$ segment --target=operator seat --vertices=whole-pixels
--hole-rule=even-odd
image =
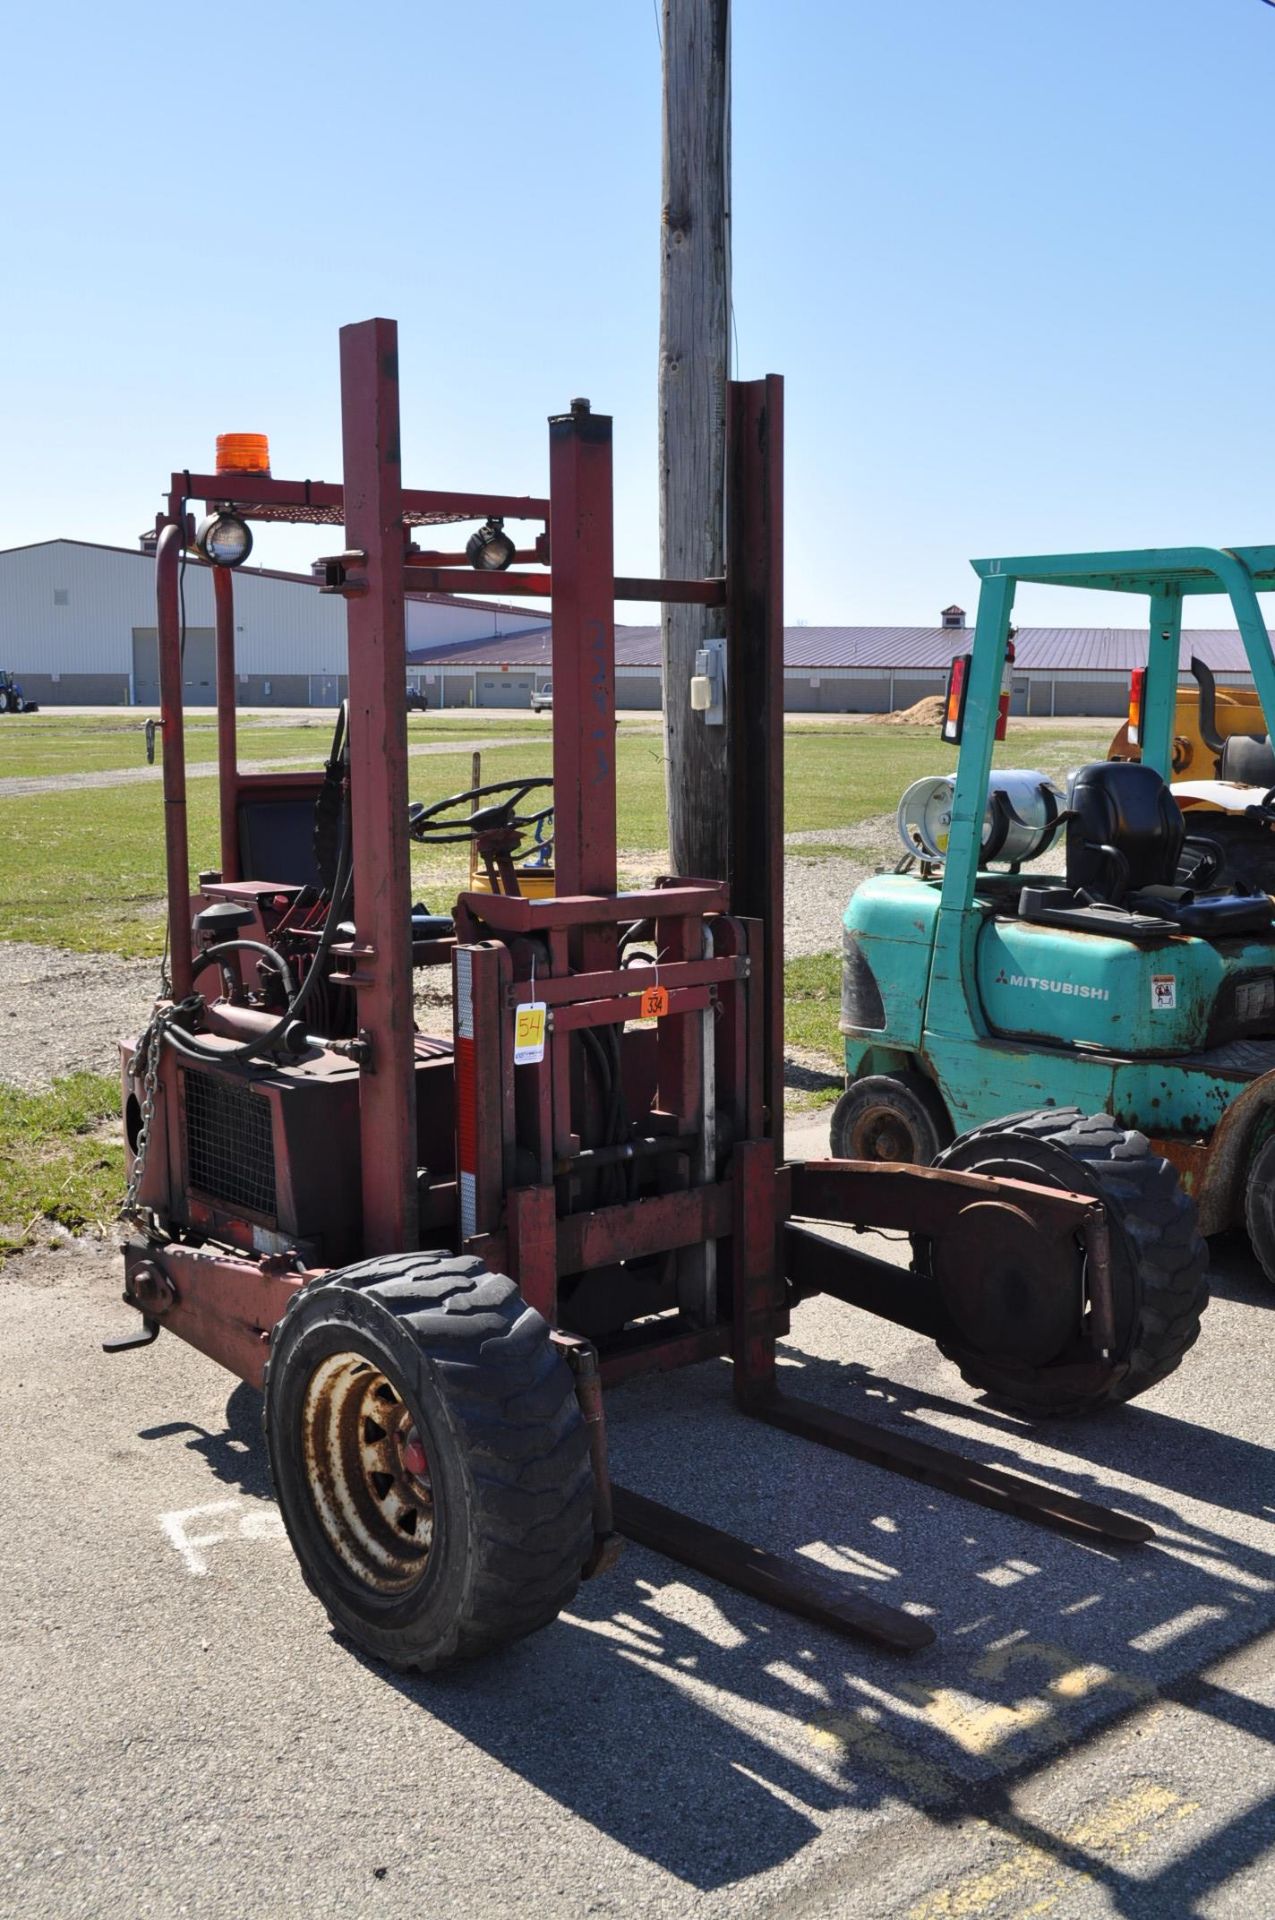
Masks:
[[[1173,922],[1183,932],[1218,938],[1265,932],[1271,924],[1272,904],[1268,895],[1242,892],[1200,893],[1177,884],[1178,863],[1186,836],[1183,815],[1156,769],[1138,762],[1101,761],[1081,768],[1072,781],[1067,817],[1066,884],[1078,897]]]
[[[1173,884],[1185,834],[1185,822],[1165,782],[1151,766],[1136,762],[1101,762],[1082,767],[1074,776],[1069,797],[1066,845],[1066,883],[1114,904],[1145,887]]]

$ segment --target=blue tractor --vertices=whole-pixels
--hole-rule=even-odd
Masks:
[[[833,1114],[832,1150],[842,1158],[917,1161],[1025,1176],[1045,1149],[1089,1143],[1099,1183],[1141,1183],[1151,1204],[1128,1214],[1151,1269],[1173,1257],[1166,1223],[1155,1222],[1156,1167],[1171,1161],[1196,1204],[1204,1234],[1244,1227],[1266,1277],[1275,1283],[1275,930],[1262,872],[1275,869],[1275,789],[1236,778],[1171,788],[1183,598],[1199,593],[1226,594],[1242,637],[1264,716],[1275,715],[1275,658],[1255,594],[1275,589],[1275,546],[1226,550],[1194,548],[974,561],[982,585],[972,651],[953,660],[943,723],[943,741],[957,749],[955,775],[913,784],[899,811],[908,858],[859,888],[845,911],[842,1011],[847,1086]],[[993,772],[1015,591],[1019,581],[1144,595],[1149,603],[1147,667],[1135,675],[1131,733],[1140,761],[1102,761],[1076,769],[1063,788],[1027,769]],[[1191,1337],[1199,1302],[1162,1275],[1153,1279],[1140,1335],[1152,1370]],[[1049,1331],[1028,1321],[1012,1359],[1019,1372]],[[1014,1108],[1035,1110],[1028,1120],[995,1120]]]
[[[13,713],[17,714],[38,712],[37,703],[26,701],[22,687],[8,670],[0,670],[0,714]]]

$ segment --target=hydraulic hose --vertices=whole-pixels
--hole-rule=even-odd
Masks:
[[[218,961],[232,951],[246,950],[255,952],[274,965],[280,973],[287,996],[291,998],[295,991],[291,970],[285,957],[275,948],[259,941],[242,938],[233,938],[221,942],[202,951],[194,963],[193,970],[195,977],[208,965]]]

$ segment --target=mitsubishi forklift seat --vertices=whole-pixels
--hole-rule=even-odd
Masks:
[[[1173,885],[1185,834],[1184,819],[1167,786],[1155,769],[1142,763],[1105,761],[1083,766],[1075,776],[1069,798],[1066,849],[1066,880],[1069,887],[1081,888],[1115,905],[1144,887]]]
[[[1267,932],[1271,924],[1272,904],[1266,893],[1200,893],[1177,884],[1178,863],[1185,837],[1185,821],[1168,787],[1154,768],[1137,762],[1102,761],[1082,767],[1072,781],[1067,818],[1066,889],[1024,889],[1020,904],[1021,917],[1139,939],[1173,931],[1217,939]]]

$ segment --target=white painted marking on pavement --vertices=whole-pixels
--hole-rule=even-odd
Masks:
[[[248,1502],[241,1497],[160,1514],[160,1523],[174,1548],[182,1556],[188,1572],[195,1577],[207,1576],[210,1571],[203,1549],[237,1538],[252,1541],[275,1540],[285,1536],[282,1519],[274,1503]],[[240,1514],[236,1526],[216,1526],[197,1533],[190,1531],[191,1523],[220,1517],[227,1520],[234,1513]]]

